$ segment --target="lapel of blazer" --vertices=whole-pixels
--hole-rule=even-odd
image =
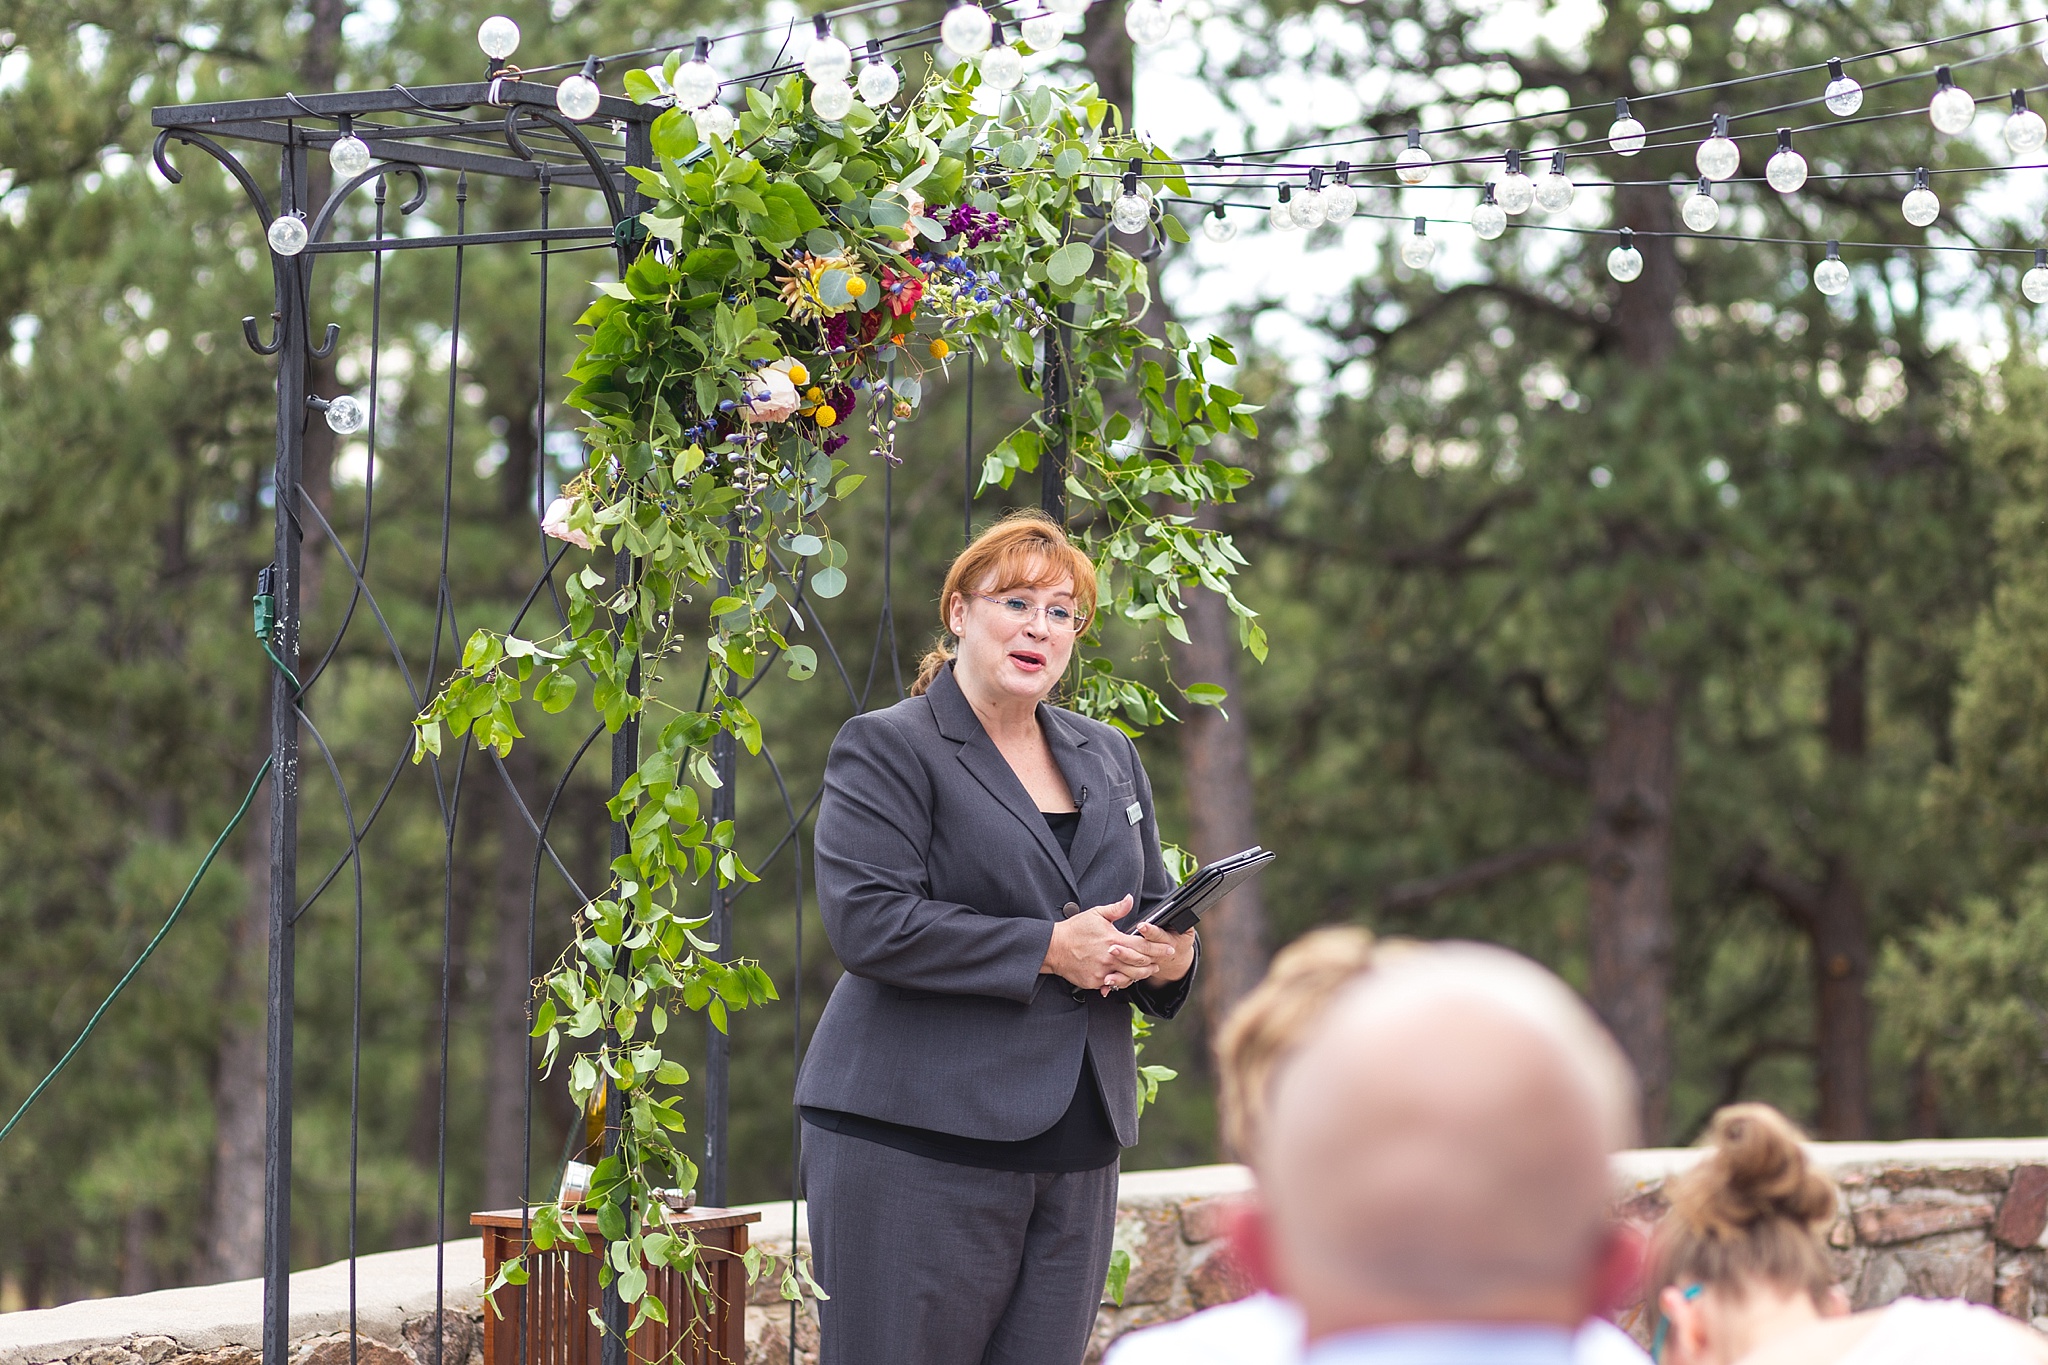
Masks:
[[[1081,812],[1070,861],[1076,880],[1085,874],[1106,839],[1112,819],[1123,819],[1125,815],[1108,800],[1112,775],[1109,757],[1092,744],[1087,731],[1062,711],[1042,703],[1039,709],[1040,724],[1056,761]]]
[[[1066,855],[1042,815],[999,749],[995,746],[954,679],[951,667],[942,668],[926,693],[941,736],[960,744],[958,759],[983,787],[1021,822],[1059,870],[1073,897],[1079,897],[1078,881]]]

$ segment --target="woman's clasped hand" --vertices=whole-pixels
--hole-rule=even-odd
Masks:
[[[1115,926],[1132,911],[1133,898],[1128,894],[1120,900],[1070,915],[1055,925],[1041,972],[1058,976],[1076,986],[1106,994],[1146,979],[1167,983],[1181,980],[1194,961],[1194,931],[1175,936],[1147,923],[1139,925],[1135,933],[1126,933]]]

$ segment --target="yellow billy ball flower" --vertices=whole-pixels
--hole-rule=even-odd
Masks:
[[[820,404],[816,409],[813,415],[816,425],[821,428],[829,428],[835,425],[838,419],[835,410],[829,405]]]
[[[934,359],[944,359],[950,352],[950,348],[947,342],[942,338],[935,337],[930,342],[928,348],[930,356]]]
[[[864,296],[867,289],[867,282],[861,277],[856,275],[849,278],[845,286],[848,295],[856,299]]]
[[[804,385],[808,380],[809,376],[806,368],[799,362],[793,360],[788,363],[786,371],[792,383],[796,385]]]
[[[821,388],[813,386],[805,394],[806,400],[814,404],[821,402],[824,398],[824,394]]]

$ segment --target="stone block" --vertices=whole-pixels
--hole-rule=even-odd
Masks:
[[[446,1311],[440,1315],[440,1345],[437,1357],[435,1339],[437,1314],[429,1312],[410,1318],[401,1325],[401,1337],[407,1352],[418,1365],[461,1365],[481,1350],[481,1324],[465,1313]],[[359,1365],[397,1365],[397,1362],[359,1361]],[[348,1365],[345,1352],[338,1365]]]
[[[1989,1226],[1996,1211],[1992,1200],[1981,1198],[1938,1197],[1941,1191],[1915,1190],[1912,1197],[1859,1209],[1853,1214],[1856,1231],[1861,1241],[1871,1246],[1890,1246],[1930,1236]]]
[[[1127,1210],[1117,1218],[1115,1245],[1130,1252],[1132,1265],[1123,1300],[1125,1306],[1163,1302],[1170,1297],[1180,1281],[1181,1242],[1178,1211],[1173,1208]]]
[[[105,1344],[87,1348],[71,1358],[72,1365],[138,1365],[138,1357],[124,1346]]]
[[[1180,1209],[1182,1237],[1188,1243],[1198,1245],[1212,1241],[1227,1235],[1237,1213],[1246,1203],[1242,1196],[1218,1196],[1191,1201]]]
[[[294,1365],[351,1365],[350,1341],[346,1332],[314,1339],[301,1345],[294,1357]],[[413,1359],[398,1349],[358,1336],[356,1340],[355,1365],[414,1365]],[[466,1351],[462,1357],[446,1357],[451,1362],[467,1359]]]
[[[1995,1294],[1997,1254],[1992,1242],[1978,1234],[1964,1233],[1935,1238],[1894,1252],[1905,1277],[1905,1293],[1924,1298],[1958,1298],[1981,1304],[1992,1304]]]
[[[1883,1170],[1872,1176],[1872,1184],[1895,1192],[1931,1188],[1966,1194],[1993,1194],[2005,1191],[2012,1177],[2006,1167],[1974,1166],[1928,1166],[1901,1167]]]
[[[790,1315],[786,1303],[781,1309],[753,1307],[747,1308],[745,1320],[746,1365],[790,1365]],[[806,1303],[798,1311],[795,1327],[795,1360],[798,1365],[816,1365],[819,1347],[818,1324],[810,1304]]]
[[[144,1365],[157,1365],[178,1348],[176,1342],[168,1336],[154,1335],[133,1338],[128,1343],[128,1347]]]
[[[1851,1297],[1853,1309],[1861,1311],[1889,1304],[1906,1292],[1908,1284],[1907,1273],[1896,1252],[1884,1252],[1871,1255],[1865,1264],[1861,1275],[1852,1287]]]
[[[2013,1247],[2037,1246],[2048,1227],[2048,1167],[2030,1165],[2017,1168],[1999,1208],[1993,1234],[1998,1241]]]
[[[2032,1267],[2023,1260],[2014,1258],[1997,1265],[1994,1294],[1994,1301],[2000,1311],[2021,1321],[2029,1321],[2033,1317],[2034,1293]]]
[[[1219,1245],[1215,1247],[1187,1272],[1186,1282],[1192,1307],[1197,1310],[1214,1307],[1246,1297],[1253,1292],[1254,1286],[1250,1277],[1227,1247]]]

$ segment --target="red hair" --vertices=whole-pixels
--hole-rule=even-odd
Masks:
[[[914,696],[924,694],[943,667],[954,658],[957,645],[950,632],[950,611],[955,599],[983,591],[998,592],[1021,587],[1052,587],[1070,581],[1077,608],[1085,616],[1092,616],[1097,603],[1098,585],[1094,565],[1087,555],[1072,543],[1062,528],[1042,511],[1026,510],[1011,513],[985,531],[958,555],[947,572],[939,599],[942,634],[924,658],[909,693]]]

